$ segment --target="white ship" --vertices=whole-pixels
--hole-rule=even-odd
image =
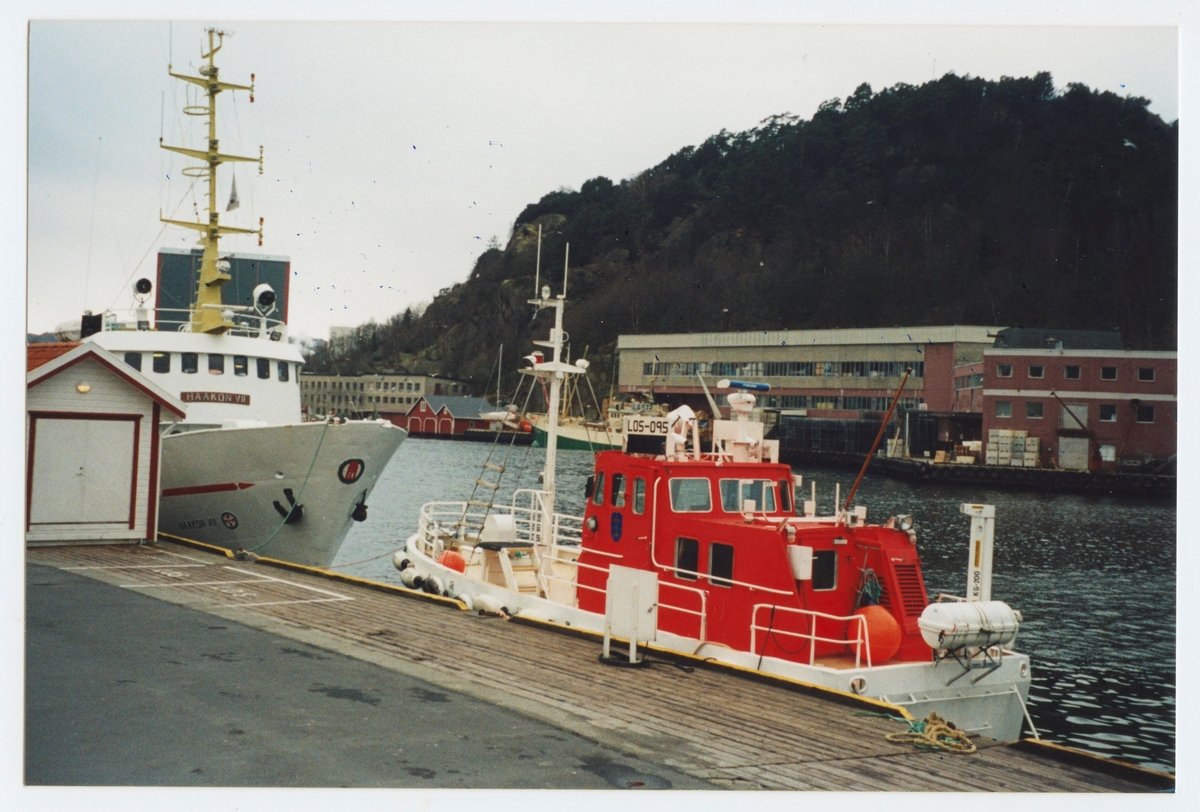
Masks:
[[[199,76],[170,75],[205,89],[208,105],[192,105],[184,112],[208,118],[207,149],[161,146],[205,163],[183,173],[207,180],[208,222],[162,221],[198,231],[203,253],[192,306],[184,311],[145,307],[153,285],[144,278],[134,285],[135,308],[126,313],[107,311],[96,322],[84,318],[83,340],[96,342],[188,405],[187,418],[163,438],[159,531],[237,551],[242,550],[312,566],[329,566],[354,521],[366,520],[369,493],[407,433],[386,420],[302,422],[299,372],[305,360],[297,347],[287,342],[287,325],[274,318],[275,292],[266,284],[255,288],[252,307],[222,304],[221,286],[231,278],[217,246],[221,235],[257,234],[261,246],[262,230],[221,226],[216,200],[218,166],[235,160],[262,163],[261,149],[257,158],[221,154],[216,133],[216,96],[221,92],[254,89],[221,81],[213,58],[220,48],[224,33],[211,28]]]

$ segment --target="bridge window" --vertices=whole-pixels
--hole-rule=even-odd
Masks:
[[[181,353],[181,372],[191,374],[197,373],[198,369],[198,354],[193,352]]]
[[[722,501],[722,507],[725,512],[741,512],[744,503],[748,501],[753,503],[752,512],[775,512],[776,508],[775,504],[774,483],[770,481],[761,479],[751,480],[722,479],[719,483]]]
[[[152,359],[152,368],[155,373],[170,373],[170,361],[171,357],[170,353],[154,352]]]
[[[593,494],[593,504],[597,506],[602,506],[604,503],[604,484],[605,476],[603,471],[597,472],[595,487]]]
[[[269,359],[260,358],[256,359],[257,365],[257,377],[260,379],[270,379],[270,364]]]
[[[828,591],[836,589],[837,579],[837,550],[815,550],[813,554],[811,587],[815,591]]]
[[[248,376],[248,360],[246,356],[242,355],[235,355],[233,358],[233,369],[235,376]]]
[[[218,354],[208,354],[208,370],[210,374],[224,374],[224,355]]]
[[[128,352],[124,354],[124,359],[125,363],[140,372],[142,368],[142,354],[139,352]]]
[[[285,361],[277,361],[278,376],[278,380],[282,382],[287,382],[289,379],[289,364]]]
[[[788,480],[782,480],[779,482],[780,508],[781,512],[790,513],[792,510],[791,502],[792,492],[792,483]]]
[[[698,564],[698,540],[688,538],[678,537],[676,541],[676,552],[675,559],[676,577],[687,580],[696,580]]]
[[[732,545],[714,542],[710,546],[710,563],[709,567],[710,575],[710,582],[714,585],[727,587],[732,586],[734,549]]]
[[[645,507],[646,484],[644,478],[635,478],[633,482],[633,512],[639,515],[644,514]]]
[[[625,479],[623,474],[619,473],[614,473],[612,480],[611,501],[612,507],[624,507],[626,503],[625,488]]]
[[[671,506],[672,511],[679,513],[686,512],[709,512],[712,508],[711,495],[709,481],[705,478],[672,478],[669,483]]]

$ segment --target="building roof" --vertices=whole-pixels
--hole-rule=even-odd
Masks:
[[[459,396],[445,396],[425,395],[421,397],[435,413],[440,412],[444,405],[454,419],[478,419],[483,412],[495,411],[495,407],[483,398]]]
[[[992,326],[947,325],[943,326],[761,331],[738,332],[619,335],[618,350],[708,347],[752,347],[860,345],[894,345],[938,343],[991,343],[996,334],[1004,328]]]
[[[27,373],[70,351],[81,344],[80,342],[40,342],[27,344]]]
[[[1108,350],[1122,351],[1125,349],[1119,330],[1081,330],[1046,328],[1011,327],[1000,331],[997,335],[994,344],[995,348],[1020,349]]]

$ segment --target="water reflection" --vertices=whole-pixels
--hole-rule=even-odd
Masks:
[[[964,594],[966,583],[969,519],[959,511],[964,502],[995,504],[997,515],[992,595],[1025,615],[1016,646],[1033,657],[1034,679],[1029,711],[1043,738],[1173,773],[1175,760],[1176,516],[1173,504],[1091,496],[1037,494],[918,485],[867,475],[856,500],[866,506],[871,522],[902,513],[914,515],[928,593]],[[415,530],[420,506],[427,501],[468,499],[485,459],[507,465],[497,503],[506,503],[516,488],[536,487],[545,451],[526,447],[505,452],[485,444],[413,439],[406,441],[383,476],[371,500],[369,521],[353,528],[334,565],[339,570],[398,584],[389,556]],[[582,513],[584,480],[592,471],[592,455],[585,451],[559,451],[559,510]],[[836,482],[844,495],[855,477],[852,472],[815,469],[806,473],[805,496],[815,478],[820,513],[832,511]]]

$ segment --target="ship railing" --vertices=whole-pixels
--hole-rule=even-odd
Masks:
[[[493,506],[488,503],[454,502],[431,502],[423,505],[420,512],[416,543],[434,559],[444,550],[450,540],[472,543],[478,542],[487,515],[509,515],[513,517],[514,541],[532,545],[540,556],[553,554],[541,541],[541,529],[545,514],[537,507],[518,504]],[[572,516],[556,514],[552,517],[554,533],[552,537],[555,545],[577,546],[580,542],[582,523]]]
[[[855,668],[860,667],[865,654],[867,668],[871,667],[868,629],[865,617],[860,615],[841,616],[814,611],[768,604],[755,604],[752,611],[751,628],[751,652],[759,651],[757,640],[759,632],[765,633],[763,648],[773,635],[808,641],[809,665],[815,665],[816,642],[839,645],[853,646],[855,651]],[[798,632],[777,628],[774,621],[779,614],[797,616],[808,619],[808,632]],[[847,623],[846,634],[840,638],[820,636],[816,634],[818,618],[837,623]],[[764,611],[771,613],[765,626],[760,621],[760,614]],[[857,634],[851,639],[849,632],[851,628],[857,628]]]
[[[699,629],[698,639],[701,644],[707,642],[707,593],[701,589],[659,580],[660,593],[658,607],[660,612],[664,610],[673,611],[698,617]],[[699,596],[700,604],[699,610],[691,609],[665,602],[662,597],[661,591],[664,587],[671,588],[693,593]]]
[[[188,308],[152,308],[148,307],[119,310],[106,310],[103,314],[103,331],[160,331],[191,332],[194,312]],[[281,339],[286,335],[286,324],[282,320],[263,317],[255,313],[238,312],[236,306],[230,320],[236,325],[225,334],[243,337]]]

